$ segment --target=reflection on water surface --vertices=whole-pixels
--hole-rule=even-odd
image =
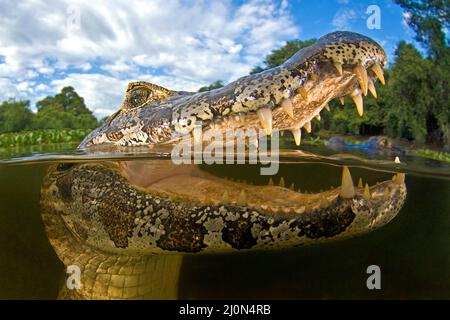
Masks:
[[[449,171],[445,164],[435,162],[432,166],[420,159],[401,159],[406,164],[394,165],[391,159],[382,157],[377,161],[367,161],[360,155],[334,155],[328,150],[311,147],[301,149],[309,154],[304,156],[293,150],[283,153],[279,173],[271,179],[278,184],[282,176],[286,187],[293,185],[304,194],[318,193],[340,185],[342,165],[349,165],[355,185],[359,177],[370,185],[392,178],[392,172],[406,172],[407,200],[402,210],[390,223],[369,233],[348,239],[311,246],[287,249],[246,251],[237,253],[189,254],[180,259],[171,257],[152,263],[144,260],[147,276],[142,285],[159,293],[159,297],[202,298],[450,298],[449,206],[450,184],[448,179],[442,179]],[[196,191],[186,187],[203,182],[202,175],[212,175],[219,179],[226,178],[229,183],[251,183],[257,188],[267,186],[268,177],[260,176],[258,168],[250,165],[214,166],[185,166],[168,170],[154,170],[155,175],[148,175],[148,164],[166,161],[167,153],[162,151],[149,154],[135,153],[131,156],[105,154],[52,156],[48,155],[17,159],[16,164],[4,161],[0,168],[0,194],[2,205],[0,220],[0,244],[1,248],[0,271],[0,298],[56,298],[66,279],[64,267],[48,240],[40,215],[39,199],[43,180],[49,167],[61,162],[95,161],[99,158],[120,158],[113,161],[122,171],[125,178],[134,185],[166,192],[183,191],[183,196],[201,197]],[[382,273],[382,289],[369,291],[366,286],[366,267],[374,264],[379,265]],[[128,281],[121,293],[138,298],[139,290],[131,281],[141,281],[132,277],[133,269],[128,277],[118,277],[115,281]],[[134,268],[139,268],[143,261],[136,258],[132,263]],[[125,274],[129,261],[119,268]],[[190,178],[193,171],[198,173],[195,180]],[[213,191],[219,193],[216,183]],[[173,181],[180,181],[178,186]]]

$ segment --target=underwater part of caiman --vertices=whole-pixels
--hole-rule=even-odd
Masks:
[[[355,187],[349,169],[344,166],[341,187],[314,194],[307,194],[287,188],[284,184],[259,186],[219,178],[190,165],[176,166],[169,161],[153,161],[62,163],[49,169],[41,190],[42,215],[49,239],[63,264],[80,266],[84,281],[81,289],[73,291],[63,290],[62,296],[81,298],[175,298],[181,254],[227,252],[286,247],[330,241],[364,233],[384,225],[397,215],[405,200],[406,192],[403,173],[396,173],[392,179],[372,186],[359,184]],[[193,133],[194,123],[201,121],[202,131],[261,127],[270,135],[274,127],[280,130],[291,130],[297,143],[300,144],[301,128],[310,129],[310,122],[332,99],[350,95],[355,102],[359,114],[363,113],[362,97],[368,90],[375,94],[374,83],[377,79],[384,82],[382,69],[387,60],[382,48],[369,38],[354,33],[336,32],[319,39],[313,46],[302,49],[282,65],[259,74],[243,77],[223,88],[204,93],[175,92],[155,85],[141,82],[130,84],[120,110],[83,140],[79,148],[134,146],[171,143]]]

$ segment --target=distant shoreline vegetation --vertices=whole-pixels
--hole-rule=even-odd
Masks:
[[[72,87],[64,87],[61,92],[53,96],[49,96],[41,100],[36,103],[37,112],[33,113],[29,107],[30,101],[17,101],[13,99],[4,102],[0,104],[0,147],[7,147],[28,146],[45,144],[75,142],[79,142],[93,129],[101,124],[86,106],[82,97],[80,97]]]
[[[427,53],[423,54],[412,44],[400,41],[395,52],[395,59],[387,68],[385,76],[387,82],[385,86],[376,85],[378,99],[370,96],[364,97],[364,115],[360,118],[353,107],[343,107],[335,100],[330,102],[331,110],[321,112],[321,121],[312,121],[312,143],[319,143],[313,139],[317,137],[325,138],[334,134],[370,136],[377,135],[385,135],[397,139],[405,139],[415,144],[450,152],[450,51],[448,39],[444,30],[450,28],[450,15],[448,6],[445,1],[393,0],[404,9],[408,25],[416,35],[415,39]],[[17,101],[13,99],[0,104],[0,141],[10,145],[26,143],[48,143],[65,139],[78,140],[81,133],[88,132],[101,124],[86,106],[83,98],[78,95],[72,87],[66,87],[54,96],[49,96],[36,103],[37,113],[30,111],[30,101]],[[314,43],[315,39],[289,41],[282,47],[273,51],[267,55],[262,66],[255,66],[249,73],[258,73],[283,63],[299,50]],[[200,92],[221,88],[225,84],[219,80],[207,86],[200,88]],[[344,103],[352,105],[351,99],[346,98]],[[432,156],[429,152],[423,153]]]
[[[71,142],[78,143],[89,133],[91,132],[91,129],[44,129],[40,130],[30,131],[26,131],[15,133],[10,133],[0,134],[0,147],[5,148],[11,147],[26,146],[41,145],[61,143],[67,143]]]

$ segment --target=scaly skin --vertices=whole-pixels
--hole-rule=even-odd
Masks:
[[[279,186],[256,186],[225,180],[206,173],[193,166],[176,167],[169,162],[152,160],[147,162],[115,162],[60,164],[50,168],[42,187],[42,215],[51,244],[65,265],[78,265],[82,271],[82,288],[78,290],[62,290],[61,297],[76,298],[176,298],[178,273],[181,263],[181,254],[192,254],[288,247],[335,240],[367,232],[388,223],[401,209],[406,196],[404,174],[396,174],[392,180],[363,188],[354,187],[349,171],[344,167],[341,187],[315,194],[304,194]],[[301,50],[282,66],[237,80],[224,88],[205,93],[176,92],[144,82],[130,83],[121,109],[104,124],[85,138],[79,148],[105,148],[172,143],[192,132],[195,122],[201,121],[202,129],[260,128],[260,122],[268,134],[273,127],[292,130],[295,136],[330,100],[350,93],[358,103],[358,98],[380,74],[376,66],[384,66],[386,59],[383,49],[370,39],[356,34],[340,32],[327,35],[312,46]]]

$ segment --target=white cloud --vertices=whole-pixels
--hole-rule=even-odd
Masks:
[[[83,0],[48,1],[42,0],[12,1],[0,0],[1,13],[0,36],[0,56],[4,57],[0,66],[0,100],[11,95],[25,96],[32,100],[45,94],[52,94],[63,85],[71,85],[85,98],[87,103],[98,115],[115,110],[123,97],[123,91],[128,80],[150,80],[174,89],[194,90],[203,85],[219,79],[227,82],[244,75],[272,49],[287,40],[298,37],[299,28],[295,26],[286,1],[266,0],[251,0],[241,4],[228,0],[206,1],[158,0],[99,1]],[[78,29],[68,24],[73,16],[69,9],[79,9],[80,24]],[[42,78],[46,79],[45,87],[33,88],[42,84]],[[29,80],[41,76],[39,81],[32,84]],[[17,85],[26,80],[28,87]]]
[[[358,17],[358,16],[355,10],[347,8],[340,8],[336,13],[332,21],[332,26],[337,30],[351,30],[351,25]]]
[[[89,109],[93,110],[95,115],[101,117],[111,114],[112,111],[117,109],[124,96],[124,94],[127,84],[127,80],[122,80],[109,76],[98,74],[88,74],[72,73],[63,79],[53,80],[51,83],[54,92],[60,91],[64,86],[71,86],[75,88],[79,95],[85,99],[85,102]]]

